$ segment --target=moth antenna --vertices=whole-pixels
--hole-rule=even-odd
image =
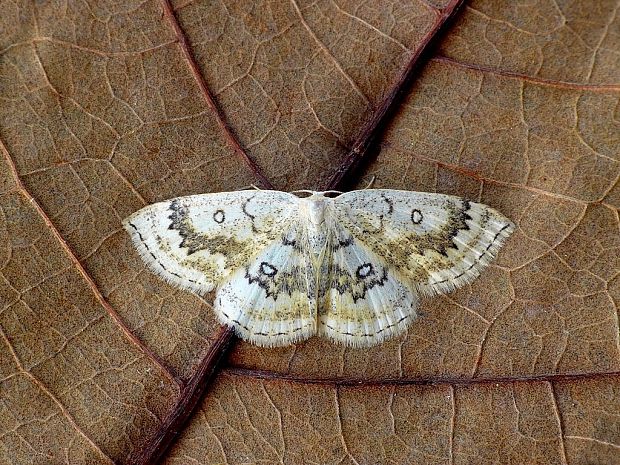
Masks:
[[[313,194],[343,194],[343,192],[341,191],[336,190],[318,191],[307,190],[303,189],[305,190],[295,190],[290,192],[294,194],[297,193],[307,193],[312,195]]]
[[[252,189],[259,190],[263,190],[254,184],[250,184],[242,187],[237,188],[236,191],[248,190]]]
[[[370,182],[361,190],[366,190],[370,188],[374,183],[376,179],[376,177],[374,174],[371,178]]]

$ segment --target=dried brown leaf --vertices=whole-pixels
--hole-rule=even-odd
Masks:
[[[118,464],[165,451],[154,439],[172,439],[204,387],[206,396],[164,461],[170,464],[245,463],[620,464],[620,357],[618,315],[620,300],[620,129],[618,125],[620,6],[616,0],[517,3],[488,0],[469,1],[450,30],[441,27],[458,1],[212,2],[197,1],[31,2],[0,2],[0,464]],[[119,225],[122,218],[148,203],[185,194],[233,190],[256,182],[286,190],[321,187],[341,179],[350,186],[363,186],[373,174],[377,186],[463,195],[498,208],[517,223],[517,229],[493,266],[468,288],[424,303],[423,314],[406,336],[369,350],[351,350],[315,338],[291,348],[268,350],[238,342],[214,385],[202,386],[197,373],[211,370],[225,340],[211,312],[210,301],[173,289],[147,271]],[[425,47],[441,36],[432,54]]]

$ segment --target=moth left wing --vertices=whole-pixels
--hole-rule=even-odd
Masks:
[[[439,194],[382,189],[369,189],[349,192],[341,195],[335,199],[334,221],[339,223],[353,239],[362,244],[384,260],[393,269],[415,286],[416,290],[423,294],[430,295],[449,292],[470,282],[478,276],[483,268],[487,266],[514,228],[513,223],[497,211],[487,206],[457,197]]]
[[[214,304],[215,312],[222,323],[233,327],[239,336],[258,345],[271,347],[288,345],[307,338],[316,333],[316,272],[309,258],[304,226],[301,221],[294,221],[281,240],[272,243],[262,251],[251,261],[236,271],[218,290]]]
[[[292,213],[297,203],[297,196],[283,192],[262,190],[242,191],[196,195],[181,197],[150,205],[134,213],[122,222],[144,260],[154,272],[172,284],[202,294],[209,292],[236,271],[246,265],[258,254],[274,242],[280,242],[291,221]]]

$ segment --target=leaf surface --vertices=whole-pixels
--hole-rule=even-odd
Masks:
[[[612,0],[520,3],[483,0],[467,2],[456,16],[459,1],[184,2],[0,2],[0,411],[0,464],[134,464],[158,448],[167,464],[230,463],[620,464],[620,357],[618,315],[620,296],[620,128],[618,124],[620,5]],[[517,229],[492,266],[471,285],[452,294],[425,301],[419,318],[405,336],[371,349],[352,350],[315,338],[294,347],[268,350],[237,341],[223,363],[217,361],[227,341],[210,310],[211,296],[202,298],[172,288],[146,270],[120,223],[125,216],[149,203],[187,194],[233,190],[254,184],[286,190],[321,188],[339,182],[348,187],[363,187],[373,175],[377,187],[449,193],[488,203],[515,221]],[[156,442],[179,427],[183,431],[169,451]],[[215,383],[203,387],[199,381],[217,367]],[[198,409],[186,425],[182,420],[199,400]]]

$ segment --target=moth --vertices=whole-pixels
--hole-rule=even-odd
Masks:
[[[385,189],[364,189],[345,193],[296,191],[306,197],[280,191],[250,190],[186,196],[150,205],[129,216],[123,223],[144,261],[158,275],[170,283],[202,295],[215,290],[214,310],[221,324],[232,326],[240,337],[258,345],[272,347],[289,345],[318,334],[349,346],[368,347],[403,333],[416,316],[420,298],[449,292],[471,282],[491,261],[514,228],[513,223],[497,211],[485,205],[449,195]]]

